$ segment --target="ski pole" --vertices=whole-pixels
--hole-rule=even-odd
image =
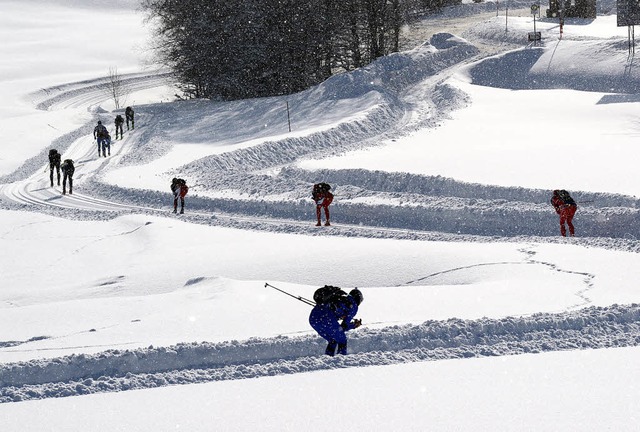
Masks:
[[[285,294],[294,298],[306,304],[312,306],[316,306],[315,302],[300,296],[296,296],[276,287],[268,283],[265,283],[265,287],[270,287]]]

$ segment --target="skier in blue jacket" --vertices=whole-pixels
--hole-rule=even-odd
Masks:
[[[334,357],[337,347],[337,354],[347,355],[347,342],[346,331],[357,328],[361,325],[361,320],[354,319],[358,311],[358,308],[363,299],[362,293],[356,288],[350,291],[348,295],[344,295],[329,303],[318,304],[313,308],[309,317],[309,322],[313,329],[322,337],[328,341],[328,344],[324,354]]]

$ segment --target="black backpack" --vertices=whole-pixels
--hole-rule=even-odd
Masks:
[[[560,190],[559,189],[558,194],[563,203],[567,205],[576,205],[576,203],[574,200],[566,190]]]
[[[71,175],[73,174],[75,169],[73,160],[69,159],[65,159],[62,165],[62,169],[65,173],[66,172]]]
[[[315,184],[314,187],[314,193],[315,191],[320,192],[329,192],[327,191],[331,190],[331,186],[328,183],[320,182],[322,183]]]
[[[108,135],[108,131],[104,125],[100,124],[96,126],[97,136],[97,137],[104,138]]]
[[[49,153],[49,159],[50,163],[55,164],[57,164],[56,165],[60,163],[61,157],[57,150],[55,149],[51,149]]]
[[[347,296],[347,293],[340,288],[333,286],[326,285],[314,291],[313,299],[316,304],[330,304],[342,298]]]
[[[115,119],[115,124],[123,124],[124,122],[124,121],[123,117],[119,114],[118,114]]]
[[[329,191],[331,187],[328,183],[320,182],[322,183],[314,184],[313,188],[312,197],[316,201],[320,195],[325,193]]]

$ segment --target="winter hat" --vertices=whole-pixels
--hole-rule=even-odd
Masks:
[[[357,305],[359,305],[361,304],[363,300],[363,296],[361,292],[358,288],[355,288],[349,292],[349,296],[353,298]]]

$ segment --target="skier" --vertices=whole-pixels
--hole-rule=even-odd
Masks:
[[[124,138],[123,137],[123,129],[124,119],[121,114],[116,115],[114,122],[115,124],[115,131],[116,129],[115,136],[116,141],[118,138],[118,130],[120,133],[120,139]]]
[[[325,219],[325,226],[330,226],[330,217],[329,206],[333,200],[333,195],[330,191],[331,187],[328,183],[319,183],[314,185],[312,194],[312,198],[316,204],[316,211],[317,221],[316,226],[321,226],[321,211],[324,207]]]
[[[93,133],[94,137],[97,141],[98,151],[98,156],[101,156],[101,149],[104,145],[103,143],[107,136],[108,136],[108,132],[106,128],[99,119]]]
[[[184,213],[184,198],[188,191],[188,187],[185,180],[180,178],[173,178],[171,185],[171,190],[174,196],[174,201],[173,203],[174,207],[173,214],[177,213],[178,198],[180,199],[181,205],[180,215]]]
[[[102,153],[105,158],[107,157],[107,150],[110,157],[110,149],[111,139],[110,135],[107,130],[106,135],[102,142]]]
[[[572,221],[577,209],[577,205],[573,198],[569,194],[566,190],[554,190],[553,195],[550,201],[559,217],[561,235],[566,237],[565,221],[569,229],[569,233],[572,238],[575,234],[575,230]]]
[[[131,122],[131,129],[134,129],[134,110],[129,106],[125,108],[125,113],[127,128],[129,131],[129,122]]]
[[[317,303],[310,313],[309,322],[312,328],[322,337],[329,342],[325,351],[325,355],[334,356],[337,348],[337,353],[343,355],[347,355],[347,342],[346,331],[357,328],[361,325],[361,320],[355,319],[354,318],[363,299],[362,293],[356,288],[347,294],[343,292],[332,299],[325,303]]]
[[[60,172],[61,156],[56,149],[51,149],[49,153],[50,175],[50,179],[51,187],[55,186],[54,185],[54,167],[57,172],[57,185],[60,186],[60,176],[61,178]]]
[[[70,159],[66,159],[62,164],[61,168],[63,172],[63,194],[66,194],[66,189],[67,179],[69,182],[69,194],[72,194],[73,182],[73,175],[75,170],[73,161]]]

